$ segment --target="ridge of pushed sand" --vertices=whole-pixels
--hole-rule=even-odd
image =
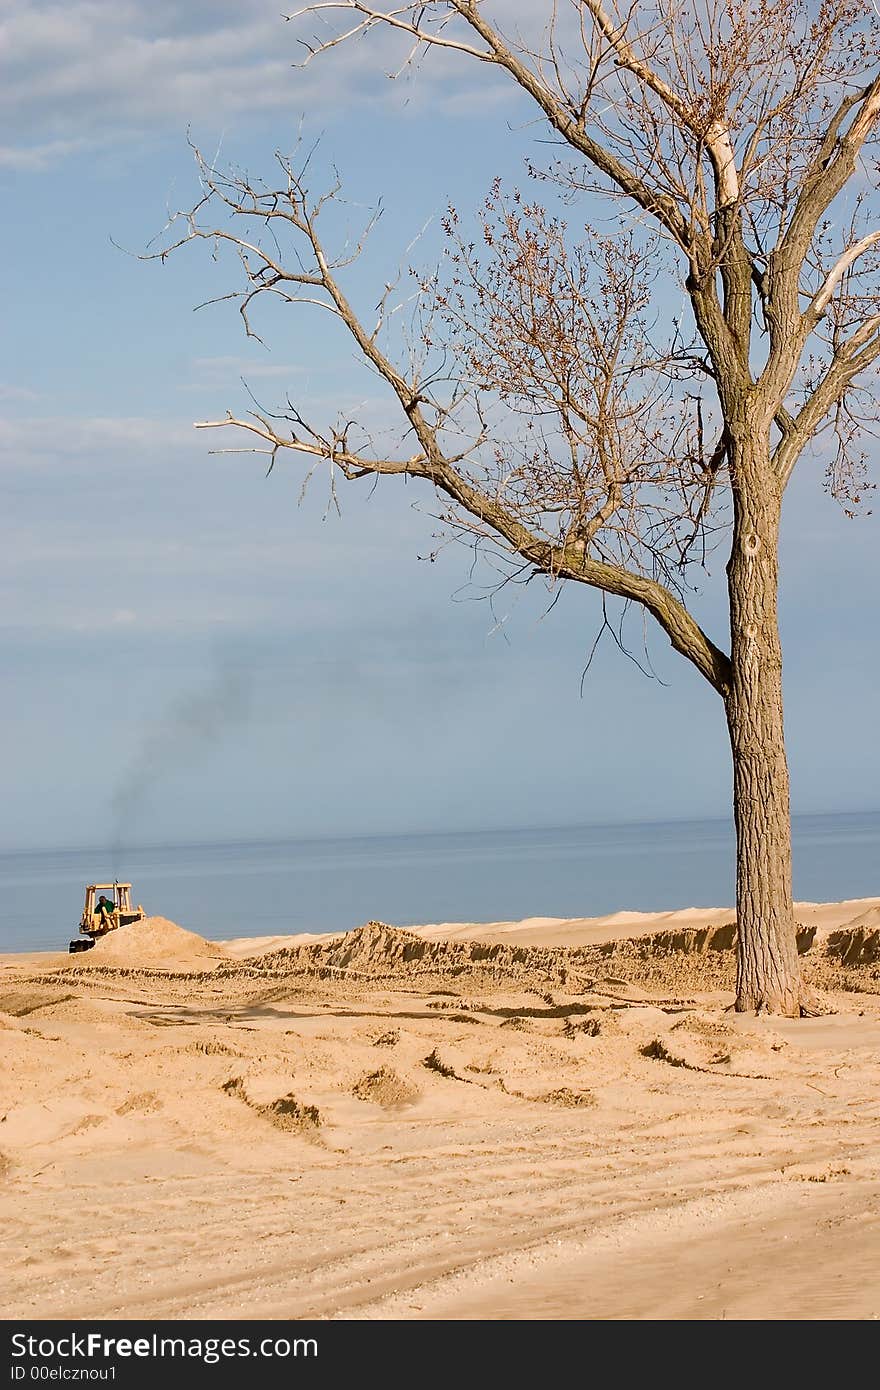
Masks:
[[[274,948],[260,956],[249,956],[221,966],[218,973],[236,973],[247,970],[283,974],[310,973],[327,976],[405,978],[413,974],[463,972],[476,968],[518,974],[525,968],[559,977],[565,976],[564,953],[557,948],[474,941],[430,941],[410,930],[375,921],[371,921],[350,932]]]
[[[428,941],[469,941],[547,947],[600,945],[616,940],[634,939],[659,933],[722,927],[736,920],[733,907],[688,908],[654,912],[625,910],[595,917],[566,918],[539,916],[513,921],[469,922],[447,922],[406,926],[407,930]],[[795,904],[796,919],[805,928],[815,929],[816,940],[822,940],[831,932],[847,929],[880,927],[880,897],[825,903],[802,902]],[[342,939],[346,932],[275,934],[254,938],[242,937],[222,941],[226,954],[239,958],[262,955],[279,950]]]
[[[600,980],[626,990],[627,999],[655,997],[658,989],[677,998],[734,987],[736,926],[731,920],[716,926],[674,926],[635,936],[619,936],[590,944],[536,944],[513,937],[500,940],[429,938],[414,931],[374,921],[347,933],[277,944],[259,955],[228,955],[213,970],[218,980],[248,977],[277,980],[347,980],[352,987],[372,989],[379,983],[424,987],[429,982],[496,988],[502,980],[542,992],[549,985],[579,989],[594,988]],[[880,930],[854,926],[827,932],[819,940],[815,924],[798,930],[798,950],[805,958],[805,976],[815,987],[876,990],[880,952]]]

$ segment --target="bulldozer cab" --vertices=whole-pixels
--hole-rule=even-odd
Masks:
[[[111,883],[97,883],[86,886],[84,908],[80,923],[80,933],[90,937],[101,935],[110,930],[141,920],[146,915],[142,906],[131,906],[131,884],[115,881]]]

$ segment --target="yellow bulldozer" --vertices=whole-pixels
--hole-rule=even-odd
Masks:
[[[78,953],[92,948],[97,938],[114,929],[142,920],[147,915],[142,906],[131,906],[131,883],[114,882],[89,884],[85,890],[85,902],[79,928],[80,937],[70,942],[69,953]]]

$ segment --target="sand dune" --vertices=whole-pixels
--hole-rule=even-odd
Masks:
[[[734,908],[707,908],[692,907],[664,912],[621,911],[593,918],[560,918],[540,917],[511,922],[471,923],[444,923],[419,926],[413,929],[431,939],[479,939],[489,941],[514,938],[522,944],[573,946],[596,944],[614,937],[637,937],[660,931],[719,926],[735,919]],[[875,925],[880,925],[880,897],[829,903],[796,903],[796,918],[805,926],[816,927],[818,936],[849,924],[861,915],[876,914]]]
[[[869,931],[880,930],[880,903],[872,903],[866,910],[849,921],[845,925],[851,929],[856,928]]]
[[[402,930],[376,923],[332,938],[300,936],[216,945],[160,918],[117,932],[83,956],[0,957],[0,1302],[7,1317],[705,1318],[868,1318],[880,1315],[876,1259],[880,1229],[880,1182],[876,1138],[880,1107],[880,899],[837,905],[800,905],[799,918],[817,931],[803,967],[837,1013],[800,1022],[733,1015],[729,910]]]

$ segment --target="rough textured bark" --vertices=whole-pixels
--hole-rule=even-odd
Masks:
[[[798,1016],[800,1009],[800,977],[792,896],[789,778],[784,739],[781,648],[777,615],[779,526],[781,494],[765,451],[746,444],[733,449],[734,536],[728,571],[731,624],[732,680],[725,704],[733,758],[734,810],[737,839],[737,890],[738,960],[736,1009]]]

